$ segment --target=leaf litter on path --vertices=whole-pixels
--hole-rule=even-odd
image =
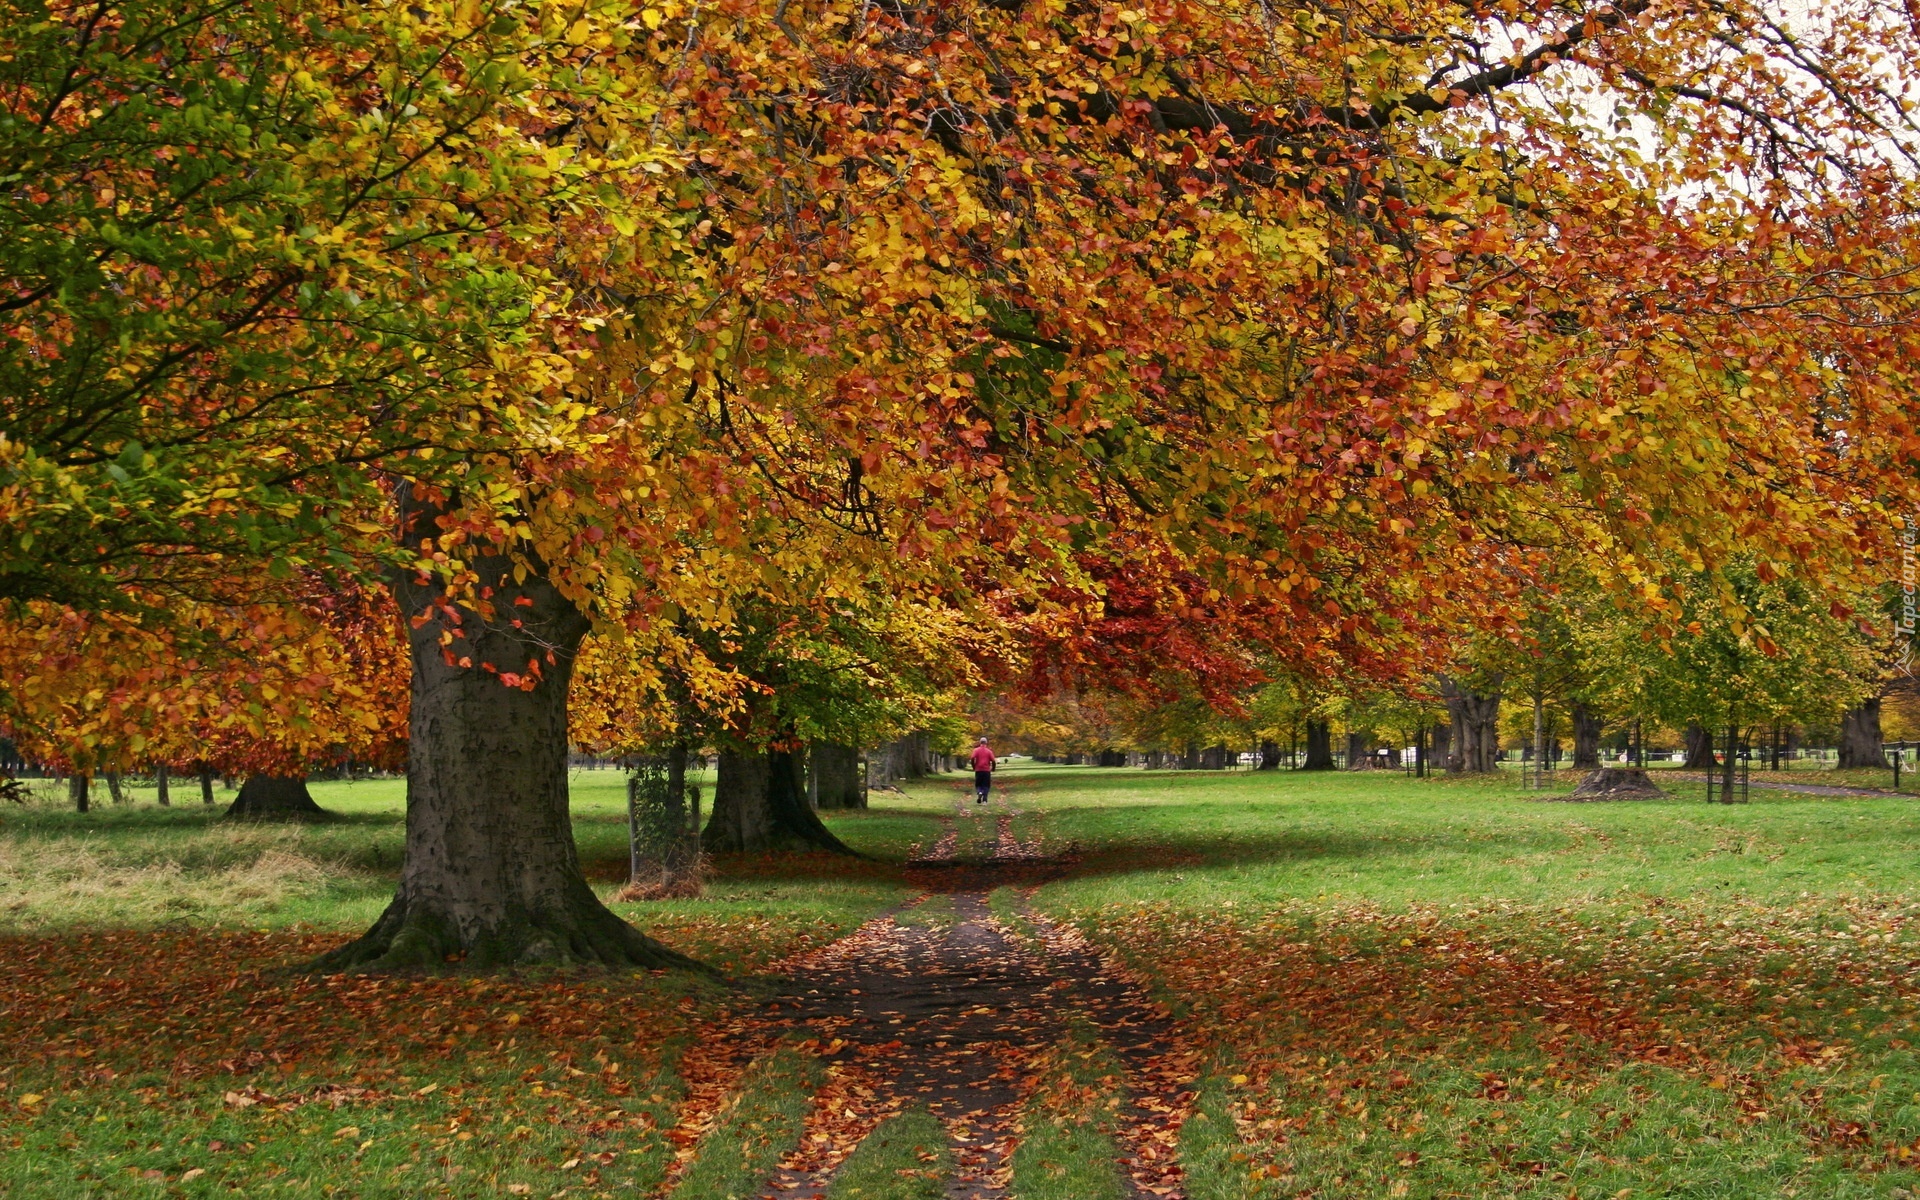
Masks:
[[[829,1082],[816,1099],[799,1144],[768,1182],[766,1194],[794,1200],[824,1196],[834,1171],[880,1122],[901,1112],[924,1108],[945,1125],[956,1169],[947,1191],[952,1200],[985,1200],[1006,1195],[1017,1120],[1052,1051],[1076,1020],[1096,1030],[1125,1068],[1127,1098],[1115,1129],[1131,1191],[1137,1196],[1182,1196],[1175,1147],[1198,1057],[1178,1037],[1169,1017],[1079,935],[1020,908],[1032,936],[1021,936],[993,916],[988,893],[1006,883],[1034,885],[1060,869],[1037,840],[1022,845],[1013,834],[1016,811],[995,811],[995,837],[988,857],[971,863],[956,858],[957,833],[949,826],[930,853],[909,863],[919,883],[950,901],[954,920],[937,924],[905,923],[890,914],[870,921],[847,937],[784,964],[785,986],[753,1016],[742,1015],[739,1027],[758,1043],[784,1035],[829,1063]]]

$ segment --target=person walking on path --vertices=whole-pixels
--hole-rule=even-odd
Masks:
[[[987,802],[992,784],[992,776],[997,762],[995,752],[989,747],[987,737],[979,737],[976,747],[971,754],[971,762],[973,767],[977,803],[983,804]]]

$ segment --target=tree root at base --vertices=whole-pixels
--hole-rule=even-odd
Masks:
[[[612,969],[677,969],[718,976],[714,969],[649,938],[592,897],[587,903],[576,902],[560,912],[512,914],[489,928],[463,938],[455,920],[400,896],[364,936],[317,959],[310,968],[321,973],[354,972],[464,970],[542,966],[593,966]]]

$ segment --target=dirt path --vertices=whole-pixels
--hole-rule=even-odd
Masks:
[[[895,1112],[924,1106],[946,1125],[957,1168],[947,1194],[954,1200],[984,1200],[1005,1195],[1019,1109],[1038,1081],[1038,1066],[1077,1017],[1091,1025],[1126,1068],[1127,1103],[1116,1131],[1122,1168],[1136,1197],[1182,1197],[1174,1147],[1195,1063],[1167,1017],[1078,936],[1029,911],[1022,896],[1001,908],[1020,929],[995,917],[990,896],[1001,886],[1030,888],[1061,872],[1066,864],[1036,842],[1019,843],[1007,802],[976,813],[968,791],[958,798],[955,820],[925,855],[909,862],[911,877],[927,890],[913,902],[794,964],[787,970],[788,986],[747,1024],[761,1037],[792,1031],[818,1040],[833,1071],[832,1095],[816,1103],[802,1142],[767,1186],[766,1194],[795,1200],[822,1196],[832,1174],[864,1133]],[[957,823],[989,818],[994,821],[990,852],[969,862],[956,857]]]

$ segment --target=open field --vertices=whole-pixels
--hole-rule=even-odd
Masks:
[[[747,986],[672,976],[312,977],[299,965],[372,921],[390,892],[402,842],[402,786],[391,780],[314,786],[339,821],[303,827],[231,826],[194,804],[103,806],[87,817],[35,806],[0,812],[0,1054],[0,1190],[13,1195],[723,1195],[775,1181],[777,1194],[922,1197],[959,1179],[971,1195],[1044,1199],[1124,1193],[1128,1176],[1193,1197],[1904,1196],[1920,1188],[1920,1021],[1915,801],[1754,791],[1751,805],[1708,808],[1689,786],[1673,800],[1579,806],[1533,799],[1514,779],[1417,781],[1390,774],[1163,773],[1023,764],[982,812],[957,775],[875,795],[871,811],[827,818],[866,861],[807,855],[720,861],[702,898],[619,907],[625,916]],[[618,774],[577,773],[574,824],[590,879],[611,895],[625,864]],[[949,964],[963,943],[973,971],[1005,969],[1005,993],[964,1007],[905,1009],[905,1022],[845,1005],[846,993],[906,996]],[[961,1117],[902,1092],[909,1077],[947,1088],[989,1057],[1004,1069],[980,1088],[1005,1118]],[[779,1001],[786,974],[839,1001]],[[1118,992],[1094,951],[1128,967]]]

